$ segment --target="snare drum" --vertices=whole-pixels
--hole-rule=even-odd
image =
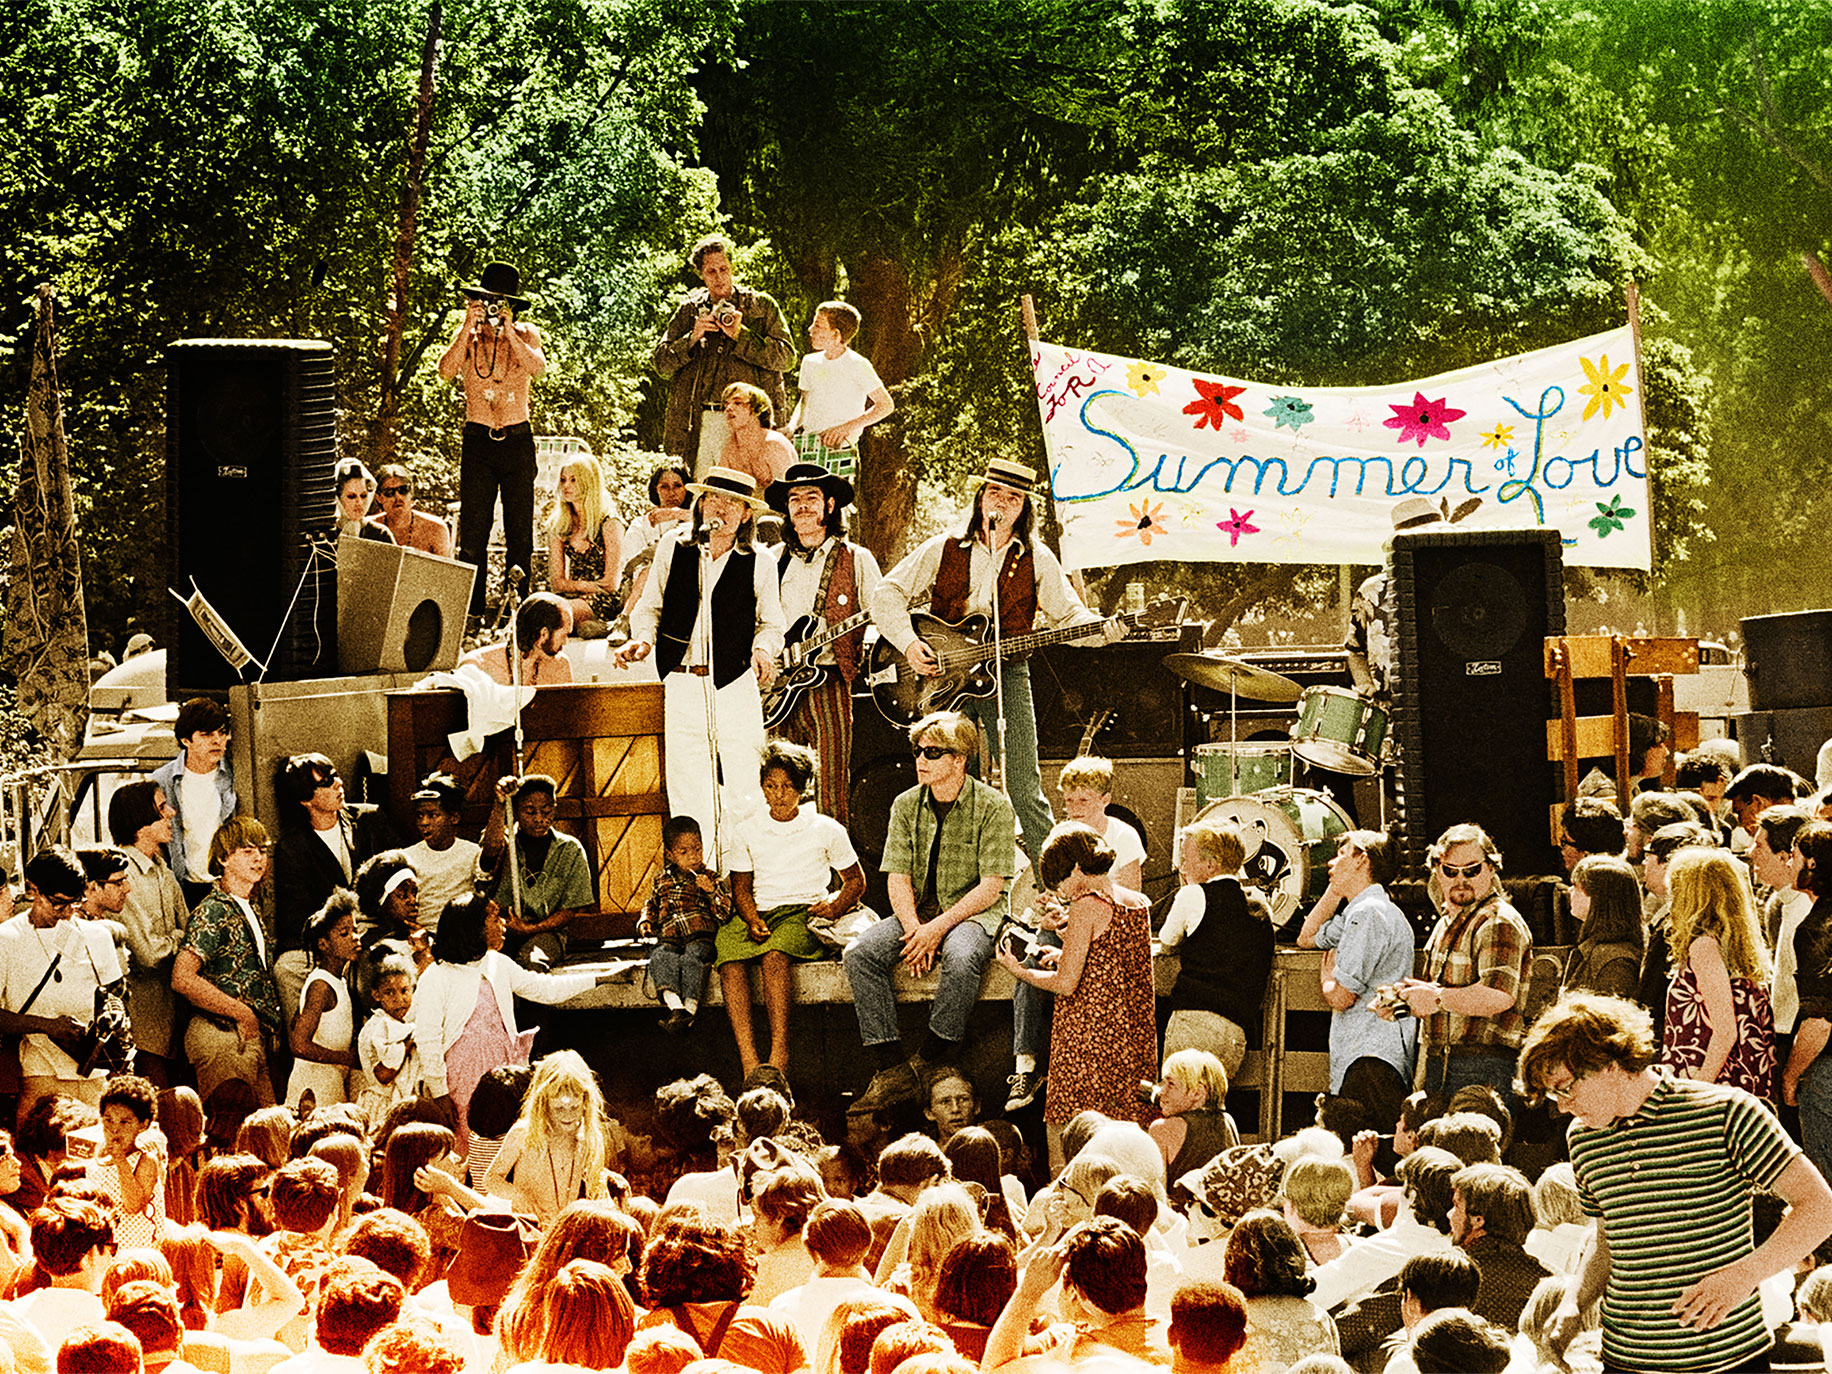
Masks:
[[[1387,723],[1386,713],[1371,700],[1341,688],[1311,687],[1301,697],[1299,719],[1292,733],[1292,751],[1306,762],[1329,771],[1354,776],[1368,776],[1379,770]]]
[[[1284,741],[1241,741],[1197,745],[1197,801],[1199,807],[1224,798],[1291,786],[1292,782],[1291,744]]]
[[[1347,813],[1328,794],[1301,789],[1281,788],[1218,800],[1198,812],[1197,821],[1221,821],[1239,829],[1247,852],[1244,868],[1247,888],[1257,890],[1272,906],[1275,926],[1283,925],[1295,914],[1308,909],[1328,886],[1328,864],[1335,854],[1337,839],[1353,827]]]

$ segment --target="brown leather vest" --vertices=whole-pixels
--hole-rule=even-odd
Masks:
[[[1001,613],[1001,633],[1008,636],[1030,633],[1034,625],[1037,607],[1037,594],[1033,561],[1024,547],[1015,539],[1008,544],[1002,567],[999,602]],[[930,612],[944,621],[958,622],[966,612],[972,548],[959,539],[949,538],[943,546],[932,592]]]

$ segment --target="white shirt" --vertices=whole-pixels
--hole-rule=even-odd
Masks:
[[[94,1326],[106,1321],[106,1312],[100,1297],[83,1289],[47,1287],[35,1291],[14,1301],[11,1305],[15,1313],[39,1332],[53,1349],[60,1345],[67,1334],[79,1326]]]
[[[740,1215],[738,1199],[738,1180],[735,1170],[729,1166],[706,1172],[683,1175],[670,1187],[664,1206],[680,1202],[693,1202],[704,1208],[712,1220],[729,1225],[737,1223]]]
[[[841,1302],[853,1298],[868,1298],[908,1308],[914,1320],[919,1317],[914,1306],[904,1297],[879,1288],[868,1280],[853,1276],[814,1276],[800,1286],[779,1294],[768,1303],[770,1310],[783,1314],[794,1322],[812,1362],[816,1354],[822,1329],[827,1319]]]
[[[191,874],[204,875],[209,873],[209,851],[217,827],[214,821],[221,809],[216,769],[198,774],[181,765],[179,771],[179,797],[176,802],[187,822],[184,826],[184,845],[187,868]]]
[[[838,541],[828,535],[812,559],[790,557],[788,569],[781,575],[780,596],[785,620],[808,614],[819,616],[823,608],[816,603],[825,569]],[[853,548],[853,576],[858,600],[852,604],[841,603],[842,620],[864,609],[881,576],[879,565],[870,550],[854,543]],[[837,662],[832,645],[827,645],[816,657],[815,662],[830,665]],[[773,551],[780,562],[781,552]]]
[[[45,981],[26,1013],[35,1016],[69,1016],[87,1027],[94,1017],[96,988],[119,981],[123,974],[111,935],[102,924],[79,918],[62,919],[46,930],[35,928],[27,918],[0,926],[0,1004],[17,1013],[24,1006],[60,951],[62,955],[51,978]],[[22,1075],[76,1079],[78,1067],[73,1059],[43,1034],[28,1034],[20,1045]],[[98,1067],[90,1077],[107,1077],[108,1069]]]
[[[436,931],[439,918],[451,902],[474,891],[482,877],[480,845],[458,838],[446,850],[434,850],[424,840],[408,848],[405,853],[418,881],[421,924],[431,931]]]
[[[775,821],[766,810],[743,818],[734,826],[725,857],[726,869],[753,872],[753,892],[759,913],[785,906],[810,905],[824,898],[830,888],[832,871],[842,871],[860,863],[847,832],[839,823],[803,802],[794,818],[785,822]]]
[[[694,557],[701,551],[687,542],[691,526],[684,523],[658,542],[649,578],[630,616],[630,639],[655,646],[664,591],[676,556]],[[751,649],[774,658],[782,649],[784,628],[774,550],[760,547],[754,550],[753,582],[756,598],[756,623]],[[690,646],[682,661],[683,666],[710,664],[711,622],[707,609],[711,593],[731,558],[729,551],[711,560],[710,569],[701,576],[701,607],[694,624]]]
[[[1334,1260],[1310,1271],[1317,1284],[1309,1297],[1322,1309],[1329,1310],[1361,1297],[1398,1275],[1406,1260],[1416,1255],[1438,1253],[1452,1248],[1448,1235],[1416,1218],[1409,1203],[1402,1203],[1392,1227],[1358,1242]]]
[[[1116,817],[1108,816],[1105,820],[1105,828],[1102,837],[1115,854],[1115,862],[1111,871],[1117,873],[1129,863],[1138,863],[1142,872],[1145,855],[1143,842],[1137,831],[1128,823]]]
[[[1799,1008],[1796,956],[1794,934],[1810,911],[1814,900],[1812,894],[1795,890],[1787,892],[1782,898],[1771,992],[1774,1028],[1777,1033],[1790,1033],[1795,1029]]]
[[[417,1045],[410,1053],[405,1043],[414,1036],[413,1021],[397,1021],[385,1011],[378,1010],[369,1017],[358,1036],[359,1061],[363,1071],[373,1079],[378,1066],[398,1071],[387,1087],[399,1101],[418,1096],[421,1077]]]
[[[801,361],[797,382],[801,397],[801,419],[803,432],[817,435],[835,426],[857,419],[869,409],[871,393],[885,388],[869,359],[847,347],[838,358],[828,358],[824,351],[805,355]]]
[[[353,872],[351,853],[340,820],[325,830],[314,830],[314,832],[336,859],[347,882],[351,880]]]

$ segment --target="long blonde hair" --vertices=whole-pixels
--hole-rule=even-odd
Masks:
[[[608,1138],[604,1121],[604,1098],[595,1075],[577,1051],[561,1050],[544,1056],[535,1067],[522,1112],[522,1117],[528,1124],[524,1153],[536,1157],[551,1149],[553,1134],[550,1111],[553,1100],[564,1093],[580,1095],[585,1108],[578,1141],[578,1157],[583,1173],[584,1197],[601,1200],[607,1197]]]
[[[1772,970],[1749,885],[1736,861],[1723,849],[1692,846],[1675,852],[1666,874],[1671,901],[1671,961],[1675,970],[1686,960],[1692,942],[1702,935],[1718,940],[1729,976],[1766,984]]]
[[[911,1296],[921,1311],[928,1315],[934,1311],[934,1299],[942,1263],[957,1240],[981,1230],[979,1210],[971,1197],[959,1183],[939,1183],[923,1191],[909,1214],[910,1230],[908,1256]]]
[[[547,522],[547,531],[550,537],[565,541],[581,530],[596,539],[605,519],[616,514],[608,494],[600,467],[594,457],[582,455],[569,459],[560,466],[560,477],[571,475],[576,483],[576,518],[574,505],[557,494]]]

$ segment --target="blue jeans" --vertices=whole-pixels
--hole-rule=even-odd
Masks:
[[[672,990],[684,1000],[698,1003],[704,996],[708,970],[713,963],[714,945],[710,938],[696,938],[681,945],[659,942],[654,948],[648,966],[648,974],[657,991]]]
[[[893,975],[902,958],[903,931],[895,916],[881,919],[853,941],[844,952],[843,960],[864,1044],[870,1046],[893,1043],[901,1039]],[[964,1039],[968,1016],[979,995],[981,981],[993,949],[993,937],[971,918],[958,924],[943,938],[937,961],[940,977],[931,1005],[929,1027],[936,1036],[955,1043]]]
[[[1035,713],[1027,662],[1007,662],[1002,669],[1007,757],[1003,771],[1006,792],[1016,813],[1025,850],[1036,865],[1055,818],[1042,790]],[[997,697],[991,696],[982,699],[966,698],[959,709],[981,723],[987,734],[989,759],[999,759]]]
[[[1797,1096],[1803,1147],[1809,1159],[1826,1175],[1832,1167],[1832,1052],[1821,1052],[1799,1079]]]
[[[1501,1094],[1510,1112],[1518,1114],[1523,1106],[1512,1089],[1518,1062],[1518,1053],[1502,1049],[1472,1054],[1446,1056],[1434,1052],[1429,1055],[1424,1083],[1426,1091],[1440,1093],[1447,1099],[1459,1089],[1472,1084],[1486,1084]]]
[[[1053,994],[1022,981],[1017,981],[1013,995],[1013,1055],[1043,1056],[1048,1050],[1053,1020]],[[1061,947],[1060,936],[1055,932],[1046,930],[1037,932],[1036,941],[1037,947]],[[1040,960],[1034,956],[1025,959],[1025,967],[1042,968]]]

